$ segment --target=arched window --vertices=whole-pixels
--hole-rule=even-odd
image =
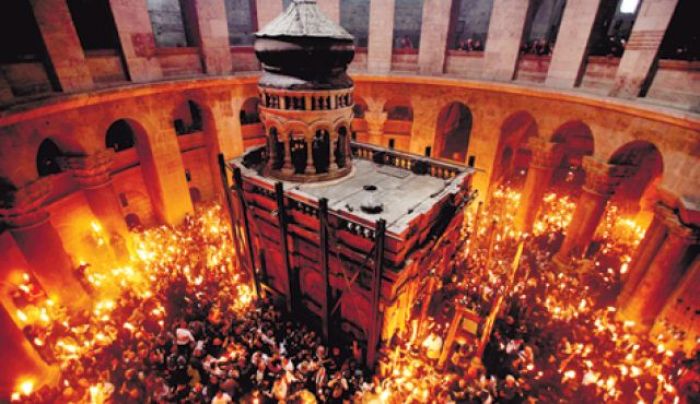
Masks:
[[[306,169],[308,153],[308,147],[307,143],[303,137],[303,135],[299,135],[296,139],[292,134],[289,135],[290,147],[292,162],[296,174],[303,174]]]
[[[240,121],[241,125],[254,124],[260,123],[259,111],[259,107],[260,101],[258,98],[248,98],[244,103],[241,108],[240,115]],[[288,106],[290,101],[287,96],[287,104]]]
[[[107,148],[113,148],[117,153],[134,147],[135,143],[135,139],[133,129],[126,120],[117,120],[108,128],[106,136],[105,144]]]
[[[62,154],[58,146],[50,139],[44,139],[39,147],[36,158],[36,164],[38,173],[40,177],[46,176],[59,173],[61,169],[58,163],[57,158]]]
[[[583,183],[585,179],[585,174],[582,167],[583,156],[593,155],[594,149],[594,140],[593,135],[589,127],[581,121],[572,121],[566,123],[558,128],[552,138],[552,142],[561,143],[562,147],[563,155],[560,163],[552,178],[552,183],[572,190],[577,191]]]
[[[442,109],[438,117],[437,149],[439,157],[460,162],[464,162],[467,155],[472,124],[472,115],[470,111],[464,104],[457,102],[453,102]]]
[[[313,159],[316,173],[323,173],[328,172],[330,161],[329,162],[330,154],[330,134],[328,130],[317,130],[312,143],[312,147]]]
[[[195,133],[201,131],[203,127],[202,115],[201,108],[193,101],[189,100],[186,102],[179,106],[175,111],[175,118],[173,124],[177,135],[182,135]]]

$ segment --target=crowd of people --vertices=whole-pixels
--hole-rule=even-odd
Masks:
[[[472,213],[464,232],[464,248],[430,297],[422,296],[420,304],[431,304],[426,323],[411,327],[382,346],[377,367],[366,369],[359,342],[325,341],[312,329],[266,299],[256,299],[245,275],[240,272],[222,209],[217,206],[201,209],[178,228],[164,226],[138,234],[133,271],[116,271],[124,288],[114,300],[98,300],[92,310],[71,313],[53,306],[42,319],[24,330],[46,361],[60,366],[60,380],[28,394],[15,394],[17,402],[126,402],[262,403],[271,402],[312,403],[318,402],[399,403],[425,402],[490,403],[609,401],[622,402],[694,402],[700,395],[700,356],[689,357],[667,349],[663,342],[632,333],[626,324],[616,320],[611,300],[619,290],[621,272],[632,244],[639,241],[640,234],[624,237],[606,233],[605,246],[585,263],[608,270],[562,271],[550,258],[561,242],[574,206],[567,198],[548,195],[532,235],[524,239],[512,227],[519,193],[506,187],[495,191],[489,206]],[[463,339],[448,347],[446,332],[458,304],[484,319],[493,314],[496,320],[485,341]],[[511,265],[521,242],[525,244],[519,265]],[[445,364],[438,363],[443,348],[450,352]],[[98,268],[87,268],[88,280],[96,278]],[[35,301],[43,299],[34,289],[27,287]],[[102,277],[102,285],[114,283]]]

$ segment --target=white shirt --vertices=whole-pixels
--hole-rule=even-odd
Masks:
[[[195,340],[192,334],[188,329],[182,328],[178,328],[176,331],[176,341],[177,345],[186,345],[190,343],[190,342],[194,342]]]
[[[214,404],[224,404],[231,403],[232,401],[231,397],[226,393],[225,392],[219,396],[218,394],[214,396],[211,403]]]

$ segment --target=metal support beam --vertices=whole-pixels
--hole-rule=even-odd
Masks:
[[[328,200],[322,197],[319,201],[320,235],[321,263],[321,271],[324,288],[324,296],[322,300],[322,332],[324,341],[328,342],[330,334],[330,329],[332,298],[329,276],[330,278],[329,255],[328,230]]]
[[[283,260],[287,274],[286,307],[289,313],[294,312],[298,303],[296,285],[298,285],[297,276],[297,272],[293,270],[290,260],[288,240],[288,232],[287,225],[289,221],[284,200],[284,192],[283,183],[279,181],[275,183],[275,188],[277,207],[277,214],[283,258]]]
[[[367,366],[372,368],[376,362],[377,350],[381,336],[382,312],[379,307],[381,298],[381,290],[383,267],[386,221],[383,219],[379,219],[376,224],[375,237],[375,246],[374,269],[372,274],[371,291],[371,318],[369,336],[367,343],[367,353],[366,358]]]
[[[234,174],[235,187],[239,200],[241,208],[241,214],[243,217],[246,242],[248,249],[250,264],[249,272],[254,282],[255,290],[257,297],[261,298],[261,289],[259,280],[257,275],[255,254],[253,246],[253,241],[251,236],[249,219],[247,211],[247,207],[244,196],[243,189],[243,182],[240,168],[236,167],[235,166],[233,174]]]

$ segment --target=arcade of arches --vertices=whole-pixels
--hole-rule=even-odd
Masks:
[[[172,54],[160,48],[155,59],[147,56],[152,49],[123,49],[122,77],[141,84],[120,80],[98,90],[88,72],[70,71],[70,60],[55,64],[56,74],[47,74],[64,93],[54,91],[44,99],[5,94],[5,77],[0,75],[0,215],[0,355],[25,364],[19,372],[0,370],[0,401],[21,390],[20,380],[59,380],[57,360],[47,361],[41,347],[48,342],[29,337],[29,331],[43,324],[46,311],[32,310],[33,300],[21,295],[28,289],[55,305],[78,311],[94,307],[98,303],[118,300],[114,295],[98,296],[95,284],[97,269],[111,265],[128,274],[131,260],[149,261],[141,236],[161,225],[170,232],[193,223],[192,217],[215,204],[227,206],[227,195],[222,184],[236,180],[220,166],[220,155],[227,161],[266,143],[273,152],[267,169],[292,174],[311,173],[331,179],[335,170],[350,171],[351,142],[368,143],[418,156],[427,156],[475,168],[472,186],[477,192],[465,220],[466,239],[486,246],[479,258],[507,266],[499,248],[505,240],[547,240],[551,249],[544,259],[559,273],[577,279],[596,277],[607,289],[600,306],[616,313],[612,317],[665,352],[695,353],[700,339],[700,124],[695,93],[680,104],[648,102],[635,96],[619,98],[515,84],[499,77],[486,77],[484,82],[444,76],[434,66],[450,66],[451,50],[436,56],[426,46],[437,41],[425,26],[436,18],[423,12],[419,60],[412,71],[433,75],[389,74],[398,64],[389,44],[376,43],[381,19],[369,21],[369,53],[360,54],[368,68],[354,71],[354,97],[323,100],[277,100],[280,109],[327,110],[333,105],[353,106],[354,115],[336,127],[317,125],[312,133],[296,133],[294,127],[270,127],[258,111],[276,101],[259,97],[257,72],[212,76],[230,72],[231,55],[240,52],[203,35],[201,62],[192,44]],[[197,58],[198,70],[185,79],[169,80],[167,59]],[[619,92],[633,91],[625,77],[640,76],[623,56],[616,81]],[[139,37],[131,22],[123,20],[128,11],[112,6],[117,31]],[[51,57],[57,42],[45,27],[47,10],[38,10],[40,34]],[[449,279],[426,280],[426,290],[438,294],[438,284],[448,287]],[[567,70],[555,52],[549,67]],[[384,6],[371,0],[369,13],[376,16]],[[479,60],[494,61],[489,45]],[[566,318],[563,308],[556,306],[556,321]],[[507,47],[498,35],[487,43]],[[566,73],[546,81],[571,81]],[[431,305],[423,304],[418,311],[426,317]],[[270,11],[257,7],[259,21]],[[212,251],[206,259],[225,260]],[[562,24],[571,24],[565,7]],[[71,19],[66,5],[60,18]],[[148,25],[147,11],[138,15]],[[80,48],[78,37],[68,44]],[[594,304],[590,299],[573,308]]]

